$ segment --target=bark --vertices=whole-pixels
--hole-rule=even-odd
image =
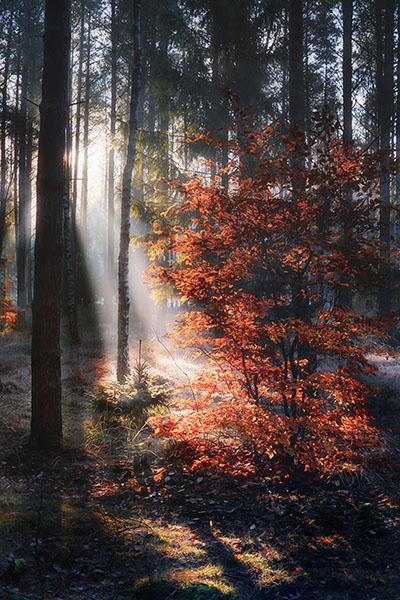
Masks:
[[[26,101],[28,85],[30,42],[30,9],[28,0],[24,0],[23,44],[23,48],[21,78],[21,101],[19,115],[19,193],[19,207],[17,259],[17,303],[20,308],[26,309],[26,268],[27,246],[27,222],[28,216],[27,212],[29,176],[26,163],[27,157],[27,101]],[[24,310],[18,313],[18,319],[19,325],[24,325]]]
[[[66,302],[70,340],[73,345],[78,345],[81,343],[78,326],[76,299],[75,264],[74,242],[73,235],[74,231],[72,221],[70,186],[72,167],[71,161],[72,137],[71,119],[69,117],[67,121],[66,138],[65,182],[63,205],[63,221],[64,243],[64,264],[65,286],[64,302]],[[69,90],[68,103],[70,106],[71,100],[71,94],[72,80],[70,71],[69,80]]]
[[[353,9],[353,0],[342,0],[343,28],[343,59],[342,63],[343,83],[343,124],[344,128],[343,135],[344,148],[350,148],[352,140],[352,31]],[[349,286],[349,278],[345,275],[340,279],[344,285],[340,288],[339,299],[340,304],[346,307],[350,306],[351,300]],[[350,185],[345,185],[343,191],[345,203],[350,204],[352,201],[352,190]],[[349,231],[346,221],[344,218],[343,231],[344,252],[346,253],[346,244],[348,243]]]
[[[81,17],[80,32],[79,53],[78,62],[77,85],[77,90],[75,132],[73,176],[72,191],[71,214],[71,220],[72,232],[75,232],[76,222],[77,192],[78,186],[78,169],[79,165],[80,143],[81,108],[82,96],[82,84],[83,66],[84,44],[85,4],[84,0],[81,0]]]
[[[26,264],[26,296],[28,304],[32,303],[32,239],[31,215],[32,211],[32,170],[33,148],[33,121],[32,116],[29,116],[27,126],[26,159],[26,239],[27,243]]]
[[[114,202],[115,172],[115,147],[116,125],[117,80],[117,38],[116,15],[116,5],[115,0],[111,0],[111,92],[110,115],[110,145],[108,159],[108,184],[107,225],[107,242],[106,277],[106,291],[105,296],[106,308],[108,308],[108,315],[111,311],[112,307],[112,293],[109,289],[113,281],[114,263],[114,256],[115,252],[114,245],[114,221],[115,217]]]
[[[19,240],[19,230],[18,226],[19,220],[18,193],[18,150],[19,146],[18,133],[18,111],[20,95],[20,44],[17,53],[17,69],[16,67],[17,75],[15,98],[15,117],[13,158],[14,168],[13,178],[14,182],[13,189],[14,222],[15,240],[15,246],[17,251]]]
[[[63,236],[63,198],[65,187],[64,165],[65,133],[68,116],[68,80],[70,37],[70,0],[46,0],[45,13],[44,51],[38,167],[38,187],[35,256],[35,273],[32,324],[32,412],[30,445],[35,448],[46,449],[61,447],[62,441],[61,392],[61,361],[60,336]]]
[[[288,56],[287,52],[288,44],[288,11],[286,6],[284,9],[284,17],[283,44],[285,53],[283,58],[282,69],[282,119],[285,124],[288,118]]]
[[[350,144],[352,140],[352,30],[353,8],[353,0],[342,0],[343,24],[343,65],[343,116],[344,132],[343,137],[346,144]]]
[[[397,86],[396,109],[396,157],[399,162],[400,160],[400,6],[397,7],[397,29],[398,33],[397,48]],[[395,218],[396,228],[395,234],[396,234],[397,247],[400,247],[400,213],[398,212],[400,208],[400,169],[396,173],[395,184],[396,182],[396,205],[397,209]]]
[[[376,49],[376,130],[377,148],[380,149],[381,136],[382,106],[383,71],[383,46],[382,23],[382,0],[375,0],[375,27]]]
[[[134,61],[131,82],[131,93],[130,100],[128,146],[122,181],[121,212],[120,246],[118,264],[118,291],[119,295],[118,314],[118,342],[117,377],[119,382],[123,382],[129,374],[129,310],[130,306],[129,287],[129,251],[130,229],[130,215],[132,176],[135,161],[137,142],[137,133],[139,97],[141,80],[141,47],[140,24],[140,0],[134,0],[133,7],[133,39]]]
[[[380,241],[383,246],[383,254],[386,260],[390,261],[390,229],[391,225],[390,214],[390,174],[389,169],[391,128],[394,111],[394,100],[393,93],[394,75],[393,71],[394,49],[394,0],[384,0],[384,53],[381,110],[381,148],[383,152],[382,169],[382,174],[380,178],[380,204],[381,202],[379,225],[379,233]],[[391,298],[390,269],[389,264],[385,264],[380,271],[385,280],[379,291],[378,298],[378,309],[381,316],[389,315]]]
[[[85,86],[84,111],[84,120],[83,143],[84,155],[83,160],[82,183],[82,219],[83,227],[86,231],[87,225],[88,188],[88,157],[89,135],[89,116],[90,86],[90,66],[91,54],[90,50],[91,32],[91,24],[90,13],[88,17],[87,45],[86,50]]]
[[[5,220],[7,196],[6,185],[7,187],[7,167],[6,144],[7,105],[8,82],[8,78],[10,62],[10,54],[13,26],[13,14],[11,14],[8,32],[7,43],[5,58],[3,77],[2,98],[2,104],[0,128],[0,135],[1,153],[0,158],[1,162],[0,171],[0,260],[1,258],[3,249],[5,232]]]
[[[303,4],[302,0],[289,0],[289,118],[291,123],[298,126],[300,130],[304,130],[304,80],[303,57]]]

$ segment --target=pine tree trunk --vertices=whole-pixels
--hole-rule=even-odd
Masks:
[[[117,368],[117,380],[122,383],[129,374],[129,310],[130,306],[129,287],[129,252],[130,230],[130,213],[131,199],[132,177],[136,153],[138,121],[138,110],[141,79],[141,48],[140,25],[140,0],[134,0],[133,7],[133,40],[134,60],[131,84],[131,91],[129,117],[129,123],[128,146],[122,181],[121,214],[120,245],[118,264],[118,291],[119,295],[118,314],[118,345]]]
[[[74,160],[73,171],[72,193],[71,212],[71,220],[72,234],[74,234],[76,226],[76,211],[77,205],[79,164],[80,144],[81,105],[82,99],[82,87],[83,65],[84,41],[85,8],[85,0],[81,0],[80,10],[81,14],[79,49],[77,83],[76,117],[75,126]]]
[[[30,39],[30,17],[28,0],[24,0],[23,37],[23,48],[21,78],[21,100],[19,116],[19,210],[17,260],[17,303],[20,308],[26,309],[26,268],[27,246],[27,229],[28,177],[26,165],[27,153],[27,101],[26,101],[28,86]],[[21,311],[18,315],[18,325],[23,326],[25,322],[25,312]]]
[[[90,109],[89,111],[90,91],[90,70],[91,50],[90,46],[91,40],[91,18],[89,13],[88,18],[87,43],[86,48],[85,88],[84,111],[83,149],[84,153],[83,159],[82,182],[82,223],[85,231],[87,227],[88,194],[88,157],[89,135],[89,117]]]
[[[65,180],[65,188],[63,202],[63,221],[64,243],[64,266],[65,286],[64,303],[66,302],[70,340],[73,345],[78,345],[81,343],[78,327],[76,296],[75,290],[76,286],[75,276],[76,276],[75,264],[74,241],[72,222],[71,207],[70,185],[72,168],[71,160],[72,150],[72,132],[70,114],[67,120],[66,141]],[[72,74],[70,69],[68,103],[70,106],[71,100]]]
[[[114,265],[114,256],[115,252],[114,245],[114,237],[115,233],[114,226],[115,213],[114,206],[115,164],[116,111],[117,91],[117,39],[116,16],[116,7],[115,0],[111,0],[111,93],[110,116],[110,144],[108,159],[108,184],[107,225],[107,253],[105,273],[106,273],[105,291],[105,298],[106,314],[110,315],[112,310],[112,296]]]
[[[15,245],[16,253],[19,245],[19,218],[18,195],[18,150],[19,146],[18,135],[18,111],[20,95],[20,44],[17,53],[16,67],[17,77],[15,89],[15,106],[14,137],[13,159],[14,169],[13,178],[14,182],[13,187],[13,197],[14,219]]]
[[[292,124],[297,124],[300,130],[304,130],[304,112],[305,108],[304,93],[303,44],[303,4],[302,0],[289,0],[289,119]]]
[[[32,211],[32,170],[33,148],[33,120],[32,115],[28,116],[27,131],[26,158],[26,237],[27,243],[26,266],[26,296],[28,304],[31,305],[32,301],[32,237],[31,215]]]
[[[350,148],[352,140],[352,31],[353,9],[353,0],[342,0],[343,28],[343,59],[342,63],[343,77],[343,123],[344,129],[343,136],[343,140],[345,148]],[[344,285],[340,288],[339,297],[339,303],[346,307],[350,307],[351,302],[349,286],[349,277],[343,276],[341,281]],[[344,188],[343,192],[345,201],[349,205],[352,201],[352,191],[351,186],[347,184]],[[343,223],[343,242],[345,246],[348,241],[348,233],[347,222]]]
[[[380,242],[383,246],[383,253],[386,259],[390,261],[390,231],[391,227],[390,210],[390,175],[389,170],[391,135],[391,127],[394,111],[393,85],[394,81],[393,65],[394,55],[394,0],[383,0],[384,12],[384,53],[381,110],[381,148],[384,153],[382,164],[383,171],[380,180],[380,200],[381,206],[380,210],[379,231]],[[388,264],[383,266],[381,274],[386,280],[379,290],[378,299],[378,309],[381,316],[389,315],[391,300],[390,268]]]
[[[398,85],[396,100],[396,157],[399,162],[400,160],[400,5],[397,8],[397,29],[398,33],[397,48],[397,87]],[[398,248],[400,245],[400,212],[398,212],[400,208],[400,170],[397,170],[395,179],[396,187],[396,207],[397,209],[395,219],[395,233]]]
[[[61,361],[60,336],[63,236],[63,199],[65,187],[64,161],[65,145],[65,133],[68,116],[68,81],[70,34],[70,0],[46,0],[45,15],[44,54],[38,166],[38,188],[35,257],[35,272],[32,323],[32,412],[30,445],[35,448],[46,449],[61,447],[62,441],[61,390]]]
[[[0,127],[0,135],[1,153],[0,158],[1,162],[0,169],[0,260],[1,258],[3,249],[5,232],[5,220],[7,196],[6,188],[7,182],[7,166],[6,143],[7,105],[8,79],[10,60],[10,52],[13,27],[13,15],[11,12],[8,33],[3,76],[2,99],[2,107]]]
[[[283,40],[284,52],[285,52],[282,63],[282,119],[283,123],[286,123],[288,119],[288,55],[287,51],[288,45],[288,10],[286,6],[284,9],[284,21]]]
[[[352,140],[352,31],[353,9],[353,0],[342,0],[343,22],[343,116],[344,132],[343,136],[345,144],[349,145]]]

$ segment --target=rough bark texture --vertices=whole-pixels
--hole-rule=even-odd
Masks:
[[[344,140],[347,144],[351,143],[352,137],[352,31],[353,9],[353,0],[342,0],[343,22],[343,100]]]
[[[353,10],[353,0],[342,0],[343,28],[343,59],[342,63],[343,75],[343,127],[344,125],[343,138],[345,147],[349,148],[352,141],[352,32]],[[339,301],[343,306],[350,307],[351,301],[349,286],[349,279],[346,275],[342,275],[341,281],[344,285],[340,288]],[[343,192],[345,200],[349,205],[352,201],[352,190],[350,185],[345,185]],[[349,230],[345,219],[343,225],[343,241],[345,247],[348,242]]]
[[[108,159],[108,190],[107,195],[108,199],[107,206],[107,240],[106,281],[105,303],[109,314],[112,307],[112,294],[108,291],[113,280],[114,264],[114,220],[115,216],[114,205],[114,178],[116,119],[117,79],[117,39],[116,16],[116,7],[115,0],[111,0],[111,93],[110,116],[110,145]]]
[[[82,90],[83,61],[84,41],[85,8],[85,0],[81,0],[81,7],[80,5],[81,16],[79,49],[77,83],[77,89],[76,110],[74,154],[73,177],[72,192],[71,217],[72,231],[75,232],[76,222],[77,193],[78,187],[78,172],[80,148],[80,134],[81,112]]]
[[[15,90],[15,105],[16,107],[14,123],[14,134],[13,161],[14,165],[13,184],[13,197],[14,219],[15,245],[18,248],[19,229],[18,228],[19,217],[18,202],[18,149],[19,145],[18,140],[18,109],[20,97],[20,67],[21,57],[20,44],[17,51],[16,70],[17,74]]]
[[[32,230],[31,224],[32,202],[32,172],[33,150],[33,119],[28,110],[27,134],[26,151],[26,223],[26,299],[29,305],[31,305],[33,297],[32,282]]]
[[[74,230],[72,226],[71,207],[70,185],[72,169],[71,159],[72,141],[71,119],[70,114],[67,121],[66,138],[65,184],[63,206],[64,255],[65,294],[63,300],[67,309],[70,340],[72,344],[77,345],[81,343],[78,326],[75,286],[75,259],[73,234]],[[68,104],[71,105],[71,95],[72,79],[70,70],[69,79],[69,83]]]
[[[130,213],[131,199],[132,177],[136,153],[137,139],[138,110],[141,79],[141,49],[140,26],[140,0],[135,0],[133,6],[133,38],[134,60],[131,84],[131,94],[130,101],[128,147],[122,182],[121,211],[120,246],[118,264],[118,293],[119,297],[118,310],[118,346],[117,369],[117,380],[122,383],[129,374],[129,311],[130,306],[129,287],[129,251],[130,229]]]
[[[10,59],[10,51],[13,26],[13,15],[11,14],[8,33],[7,44],[3,75],[2,100],[2,105],[0,129],[0,135],[1,153],[0,157],[1,161],[0,170],[0,260],[1,258],[4,243],[5,227],[5,219],[7,195],[6,190],[7,167],[6,146],[6,129],[7,107],[7,89]]]
[[[382,6],[384,10],[384,53],[381,110],[381,148],[384,153],[382,164],[383,172],[380,179],[380,198],[381,206],[380,210],[379,231],[380,241],[384,246],[385,259],[390,260],[390,183],[389,160],[391,129],[394,110],[393,83],[394,75],[393,70],[394,48],[394,0],[382,0]],[[378,296],[378,309],[381,316],[387,315],[390,311],[390,265],[384,265],[380,272],[385,279]]]
[[[88,18],[87,40],[86,55],[85,82],[84,113],[83,149],[84,154],[83,159],[82,182],[82,223],[85,231],[87,227],[88,188],[88,157],[89,135],[89,112],[90,90],[91,82],[90,78],[91,42],[91,18],[89,13]]]
[[[18,134],[19,140],[19,207],[17,259],[17,300],[18,306],[25,310],[26,307],[26,267],[27,245],[27,212],[29,175],[26,168],[27,140],[27,103],[26,99],[28,87],[28,65],[30,49],[30,8],[28,0],[24,0],[23,39],[22,69],[21,72],[21,102],[19,114],[19,130]],[[19,325],[23,325],[25,312],[21,311],[18,317]]]
[[[289,0],[289,116],[291,124],[297,124],[302,131],[304,127],[304,81],[303,58],[303,4],[302,0]]]
[[[42,449],[58,447],[62,444],[60,328],[61,306],[63,236],[63,196],[65,187],[64,168],[65,134],[68,115],[68,81],[70,34],[70,0],[46,0],[45,17],[44,52],[38,167],[38,188],[35,256],[35,272],[32,326],[32,397],[31,446]]]
[[[398,33],[397,48],[397,87],[398,85],[396,101],[396,157],[400,162],[400,6],[398,6],[397,13],[397,29]],[[398,248],[400,245],[400,213],[396,211],[395,220],[395,233]],[[400,169],[396,173],[396,206],[398,210],[400,207]]]

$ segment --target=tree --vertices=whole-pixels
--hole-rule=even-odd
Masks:
[[[19,129],[18,133],[19,147],[19,199],[18,222],[17,269],[17,286],[18,304],[22,309],[26,308],[27,293],[26,286],[27,239],[28,223],[28,213],[30,190],[29,192],[30,180],[30,174],[27,168],[27,124],[28,120],[27,101],[31,37],[31,6],[29,0],[24,0],[23,9],[23,21],[22,25],[23,35],[23,45],[21,79],[21,101],[19,115]],[[20,319],[24,321],[24,310],[20,314]]]
[[[140,23],[140,0],[135,0],[133,6],[133,16],[132,20],[133,30],[133,66],[131,78],[131,87],[129,117],[129,130],[126,159],[122,179],[121,212],[120,243],[118,265],[118,309],[117,378],[119,382],[123,382],[129,373],[129,310],[130,306],[129,285],[129,254],[130,232],[130,219],[132,176],[135,161],[138,123],[138,111],[141,76],[141,46]]]
[[[379,98],[380,112],[380,147],[383,153],[383,167],[380,182],[380,196],[381,202],[379,224],[379,238],[384,247],[385,256],[390,259],[390,232],[391,228],[390,207],[390,172],[389,165],[392,125],[392,121],[394,114],[393,80],[394,38],[394,0],[378,0],[378,10],[384,10],[383,26],[384,25],[383,71],[378,73],[379,84],[378,88],[381,93],[381,98]],[[388,261],[382,267],[382,274],[386,279],[386,285],[381,288],[378,296],[379,314],[384,316],[390,313],[390,267]]]
[[[329,476],[338,471],[364,468],[368,462],[378,460],[381,441],[365,410],[365,389],[358,379],[360,373],[370,372],[363,340],[370,333],[383,334],[385,323],[342,308],[337,301],[345,270],[361,289],[379,285],[379,249],[371,236],[377,204],[372,191],[378,175],[379,157],[345,147],[338,135],[339,124],[320,118],[308,144],[297,145],[298,131],[294,125],[289,134],[278,127],[244,128],[229,146],[229,191],[215,180],[208,184],[197,177],[181,187],[185,201],[175,209],[190,225],[174,227],[166,247],[180,258],[170,266],[154,268],[157,279],[175,287],[188,310],[179,318],[173,337],[181,347],[193,347],[209,360],[193,382],[191,399],[180,399],[181,414],[155,421],[156,434],[175,436],[174,456],[179,456],[193,468],[210,467],[236,473],[300,468]],[[343,194],[344,183],[359,187],[350,206]],[[341,230],[345,214],[349,224],[345,256]],[[250,163],[254,165],[250,174],[236,167]],[[166,243],[163,236],[152,250],[157,251]],[[302,187],[293,188],[293,181],[302,180]],[[212,138],[201,136],[204,141],[215,144]],[[307,309],[299,310],[299,298]]]
[[[304,77],[303,58],[304,54],[303,49],[303,4],[302,0],[289,0],[289,116],[291,124],[297,124],[300,130],[304,130]]]
[[[115,227],[114,226],[114,216],[115,212],[114,205],[115,171],[115,154],[116,132],[117,81],[117,38],[116,15],[116,0],[111,0],[111,91],[110,114],[110,145],[108,155],[108,182],[107,205],[107,249],[105,265],[105,269],[106,278],[105,285],[109,287],[113,280],[114,246]],[[112,305],[112,293],[106,290],[105,301],[105,305],[110,309]]]
[[[62,442],[60,326],[61,304],[63,237],[63,199],[65,188],[64,159],[65,145],[65,134],[68,116],[68,82],[70,35],[70,0],[46,0],[45,11],[44,53],[40,125],[38,175],[38,191],[36,229],[34,295],[32,311],[32,412],[30,446],[41,449],[58,448]]]
[[[1,156],[0,177],[0,260],[2,255],[5,230],[5,220],[7,197],[7,164],[6,141],[7,111],[7,91],[10,62],[10,58],[14,16],[12,11],[9,16],[8,34],[3,76],[2,97],[2,105],[0,131]]]

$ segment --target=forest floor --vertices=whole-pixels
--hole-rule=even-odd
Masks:
[[[235,480],[209,473],[186,473],[163,457],[162,449],[149,440],[146,425],[138,433],[130,420],[106,418],[96,403],[96,378],[108,372],[101,343],[93,344],[92,336],[79,348],[64,351],[63,382],[63,412],[67,445],[64,452],[45,457],[24,448],[29,434],[30,341],[27,335],[13,333],[0,340],[0,600],[218,600],[400,600],[400,374],[400,357],[379,358],[371,355],[371,360],[383,362],[387,376],[379,376],[380,392],[372,407],[379,425],[392,427],[393,469],[361,479],[321,481]],[[144,345],[145,358],[173,387],[192,365],[162,349],[156,358],[157,340]]]

